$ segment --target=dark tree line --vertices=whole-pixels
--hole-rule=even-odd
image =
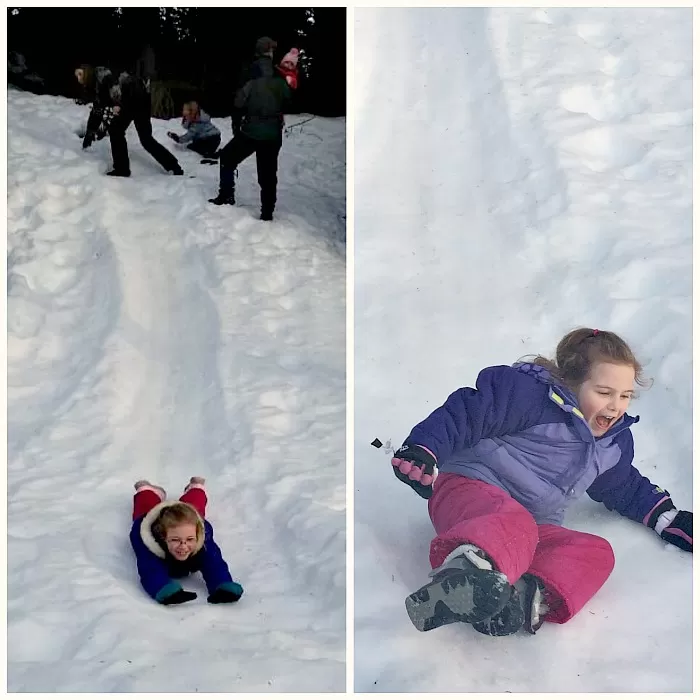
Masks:
[[[215,117],[229,114],[233,94],[243,67],[252,57],[256,38],[269,35],[278,42],[277,61],[294,45],[302,51],[300,84],[294,99],[293,111],[303,111],[326,116],[340,116],[346,114],[346,13],[344,8],[257,7],[253,8],[173,8],[33,7],[29,8],[8,8],[8,79],[10,83],[38,92],[75,97],[79,92],[72,73],[79,64],[106,65],[116,71],[127,70],[151,79],[157,94],[156,116],[176,116],[184,99],[199,99]],[[18,53],[26,60],[26,71],[10,68],[10,62],[16,65]]]

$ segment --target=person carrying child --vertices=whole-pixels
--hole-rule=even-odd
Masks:
[[[430,546],[431,581],[406,598],[406,609],[415,627],[424,632],[454,622],[467,622],[484,635],[505,636],[523,629],[533,635],[544,622],[565,623],[578,613],[603,585],[615,566],[612,546],[601,537],[562,527],[565,510],[585,493],[608,508],[654,530],[663,540],[692,553],[692,512],[678,509],[667,492],[649,481],[633,466],[634,448],[631,428],[639,419],[626,414],[636,384],[642,385],[641,366],[625,341],[612,332],[583,328],[568,333],[558,344],[555,362],[539,356],[531,361],[486,368],[479,373],[475,388],[460,388],[415,428],[391,460],[395,475],[427,500],[429,514],[437,533]]]
[[[166,132],[168,136],[177,143],[186,147],[207,159],[214,159],[221,141],[221,134],[218,128],[213,124],[209,115],[202,109],[196,101],[189,101],[183,105],[181,126],[186,130],[185,134],[179,135],[171,131]]]
[[[214,604],[237,602],[243,594],[243,587],[233,580],[219,548],[214,540],[212,525],[204,518],[207,499],[203,477],[192,477],[179,501],[167,501],[165,490],[145,480],[136,482],[133,509],[133,523],[130,534],[130,541],[135,554],[141,584],[150,597],[164,605],[179,604],[196,599],[196,593],[187,591],[175,580],[201,570],[209,594],[207,601]]]
[[[287,80],[279,70],[275,70],[273,59],[277,43],[269,37],[262,37],[256,41],[255,59],[244,75],[242,85],[235,96],[232,118],[233,139],[220,151],[220,174],[218,195],[207,201],[218,206],[235,204],[235,171],[239,164],[252,155],[256,154],[257,170],[261,204],[260,219],[266,221],[272,221],[277,199],[277,174],[279,153],[282,145],[285,109],[292,93]]]

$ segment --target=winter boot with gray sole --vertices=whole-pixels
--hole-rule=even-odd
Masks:
[[[512,588],[505,575],[500,572],[476,566],[467,556],[461,554],[451,558],[431,573],[432,581],[407,597],[405,602],[408,615],[415,627],[421,631],[428,631],[454,622],[477,623],[492,617],[502,610],[511,598]]]
[[[530,574],[524,574],[513,587],[510,599],[503,609],[490,618],[473,624],[474,629],[483,634],[491,636],[509,636],[522,630],[534,635],[544,622],[544,616],[549,610],[544,597],[544,586],[538,578]]]

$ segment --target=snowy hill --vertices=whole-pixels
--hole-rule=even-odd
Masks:
[[[279,200],[274,223],[259,222],[259,194],[253,157],[239,168],[238,207],[215,207],[205,201],[216,194],[218,168],[200,164],[195,153],[177,153],[188,177],[170,177],[140,148],[133,127],[128,133],[133,177],[127,180],[103,177],[111,163],[108,139],[84,153],[74,131],[85,122],[88,110],[65,99],[10,91],[8,97],[8,687],[10,692],[140,692],[343,691],[345,680],[345,121],[317,118],[290,132],[281,150]],[[203,581],[196,576],[184,586],[200,594],[195,602],[168,608],[156,604],[141,590],[128,538],[134,481],[143,476],[163,485],[175,499],[195,473],[208,478],[208,515],[233,576],[245,586],[245,596],[233,606],[207,605]],[[180,124],[154,121],[154,137],[174,149],[164,133]],[[231,137],[229,122],[216,119],[225,140]],[[288,117],[289,125],[306,117]]]
[[[404,597],[429,580],[428,547],[433,534],[425,502],[393,477],[388,454],[369,445],[376,436],[397,448],[412,428],[459,386],[473,386],[478,370],[535,353],[552,354],[560,337],[579,324],[616,331],[632,344],[655,383],[629,409],[642,418],[634,430],[637,468],[670,492],[679,508],[692,509],[692,11],[688,9],[357,9],[355,13],[355,584],[355,691],[360,692],[690,692],[692,688],[692,556],[666,544],[651,531],[585,498],[568,515],[564,525],[607,537],[616,553],[616,568],[607,583],[578,616],[565,625],[546,625],[533,637],[487,638],[462,624],[417,633],[405,613]]]

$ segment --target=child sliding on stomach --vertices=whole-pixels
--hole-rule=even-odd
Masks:
[[[209,593],[207,601],[211,603],[230,603],[239,600],[243,592],[242,586],[233,580],[219,548],[214,541],[212,525],[204,519],[207,500],[203,477],[192,477],[179,501],[167,501],[165,490],[144,480],[135,483],[133,522],[130,538],[136,557],[138,571],[142,585],[148,594],[158,602],[167,605],[182,603],[195,599],[196,593],[184,590],[174,579],[183,577],[197,571],[201,571]]]
[[[422,632],[454,622],[466,622],[485,635],[505,636],[523,629],[534,634],[544,622],[565,623],[577,614],[604,584],[613,569],[614,557],[610,543],[598,536],[562,528],[566,508],[584,494],[629,518],[651,528],[667,542],[692,553],[692,512],[677,509],[668,493],[642,476],[632,464],[634,451],[631,428],[639,419],[626,414],[636,383],[641,385],[641,366],[626,343],[615,333],[584,328],[568,333],[558,344],[555,362],[538,356],[531,362],[482,369],[473,388],[460,388],[414,429],[391,461],[396,476],[428,500],[428,510],[437,534],[430,545],[431,582],[406,598],[409,619]]]

